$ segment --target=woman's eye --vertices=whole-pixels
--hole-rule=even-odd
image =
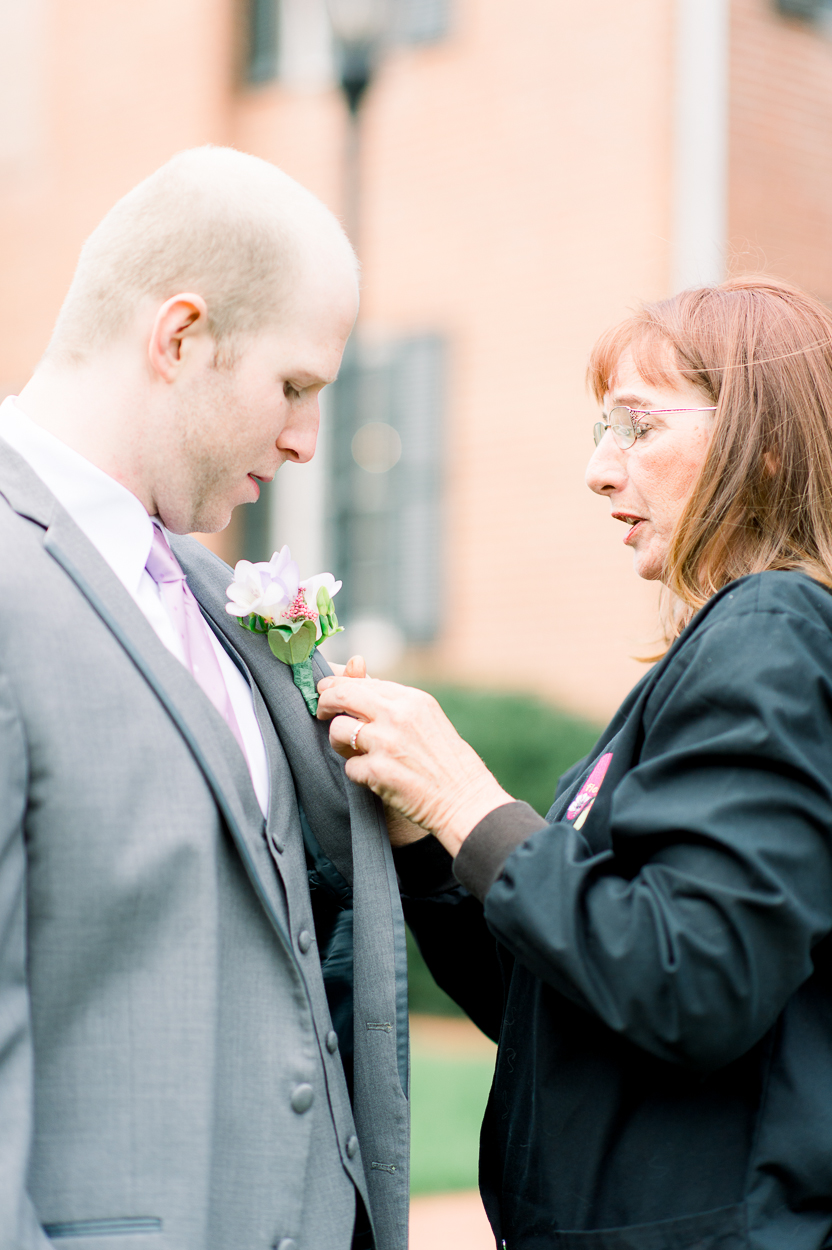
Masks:
[[[652,430],[653,427],[644,423],[635,423],[634,426],[636,437],[642,437]]]

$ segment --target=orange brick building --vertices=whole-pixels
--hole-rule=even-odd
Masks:
[[[583,387],[586,356],[597,334],[639,300],[661,297],[683,282],[718,279],[725,270],[769,268],[832,301],[832,51],[824,0],[586,0],[578,6],[529,0],[393,0],[399,26],[362,107],[360,248],[365,284],[356,351],[326,415],[320,457],[309,466],[283,468],[268,509],[219,539],[227,556],[290,542],[307,572],[322,562],[352,580],[343,593],[358,641],[367,616],[382,630],[362,637],[406,645],[401,672],[494,686],[523,686],[598,718],[610,712],[642,670],[630,657],[654,640],[655,587],[638,582],[606,507],[582,485],[595,413]],[[278,163],[343,214],[347,115],[337,85],[325,0],[29,0],[28,4],[0,3],[0,279],[0,384],[10,393],[22,384],[43,348],[83,239],[114,199],[178,149],[206,142],[229,143]]]

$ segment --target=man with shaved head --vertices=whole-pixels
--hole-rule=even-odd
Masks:
[[[187,534],[223,530],[235,506],[252,501],[285,461],[306,462],[315,451],[320,391],[335,378],[357,310],[356,258],[337,221],[316,198],[272,165],[227,148],[182,152],[118,202],[88,239],[44,357],[28,384],[0,412],[0,1247],[130,1247],[136,1250],[404,1250],[407,1238],[407,1038],[403,924],[381,810],[371,796],[350,786],[321,726],[308,713],[288,667],[274,660],[264,636],[245,632],[224,609],[230,570]]]

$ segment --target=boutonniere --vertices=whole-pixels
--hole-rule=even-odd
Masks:
[[[227,590],[226,612],[238,618],[239,625],[253,632],[266,634],[271,651],[277,659],[291,667],[295,684],[301,692],[309,712],[315,716],[318,700],[311,662],[312,651],[320,641],[344,630],[338,624],[332,600],[343,584],[328,573],[322,573],[300,582],[299,567],[292,558],[288,547],[284,546],[269,562],[238,561],[234,569],[234,580]]]

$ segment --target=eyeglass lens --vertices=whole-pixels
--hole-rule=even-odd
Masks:
[[[592,429],[596,447],[600,442],[607,429],[611,430],[616,443],[623,451],[632,447],[636,440],[636,435],[630,410],[625,406],[617,406],[610,411],[608,422],[597,422]]]

